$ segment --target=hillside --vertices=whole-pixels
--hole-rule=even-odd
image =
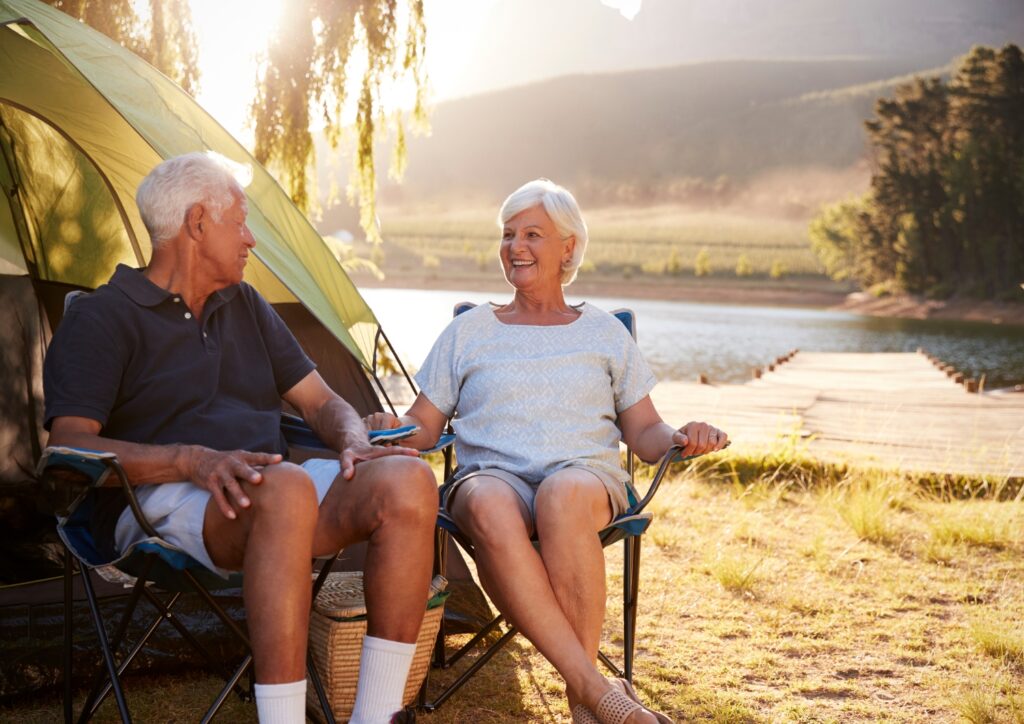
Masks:
[[[411,201],[440,196],[457,197],[471,191],[481,195],[501,195],[530,177],[545,176],[594,194],[622,184],[665,184],[683,179],[715,179],[723,175],[741,182],[774,170],[812,167],[847,168],[864,156],[863,120],[870,115],[874,100],[912,73],[942,73],[938,58],[913,60],[724,61],[620,73],[570,76],[439,104],[431,117],[432,134],[425,138],[409,138],[409,170],[401,187],[386,183],[381,189],[384,201]]]

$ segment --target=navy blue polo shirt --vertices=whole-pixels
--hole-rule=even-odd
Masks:
[[[45,422],[47,430],[56,416],[79,416],[99,421],[103,437],[146,444],[197,444],[220,450],[242,449],[256,452],[287,453],[287,447],[280,430],[281,396],[316,368],[276,312],[253,288],[244,282],[213,293],[207,300],[200,319],[196,319],[181,297],[153,284],[139,271],[120,264],[109,283],[71,304],[50,345],[44,364]],[[125,504],[121,497],[118,515]]]

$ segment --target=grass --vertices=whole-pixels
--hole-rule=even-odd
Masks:
[[[591,237],[581,275],[598,274],[626,277],[644,277],[705,275],[736,277],[738,265],[743,275],[768,279],[775,268],[777,275],[823,275],[822,268],[809,246],[806,220],[760,215],[745,215],[729,211],[697,211],[671,206],[647,208],[619,207],[591,209],[586,214]],[[387,241],[384,268],[387,272],[432,264],[431,269],[443,264],[448,274],[456,270],[496,269],[497,229],[492,214],[479,211],[421,210],[389,209],[384,236]],[[368,254],[366,249],[357,249],[357,253]]]
[[[667,480],[649,509],[656,515],[643,547],[635,680],[639,694],[677,720],[709,722],[1024,722],[1024,538],[1024,507],[1013,481],[983,481],[851,471],[802,459],[796,446],[770,458],[734,451]],[[518,637],[437,713],[420,715],[421,722],[473,722],[570,721],[559,676],[529,644]],[[216,688],[213,679],[193,673],[131,679],[128,694],[140,720],[188,721]],[[622,547],[614,546],[606,551],[609,598],[602,648],[615,660],[621,651]],[[41,722],[59,719],[59,696],[53,692],[0,710],[0,720]],[[234,702],[218,721],[253,721],[253,706]],[[435,685],[452,680],[462,668],[432,673]],[[105,703],[100,721],[113,721],[112,707]],[[982,490],[986,497],[957,498]]]

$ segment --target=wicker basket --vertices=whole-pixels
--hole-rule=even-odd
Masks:
[[[329,575],[314,603],[309,630],[309,645],[335,718],[340,722],[348,720],[354,707],[362,643],[366,630],[365,607],[361,572],[336,572]],[[403,696],[403,706],[412,704],[426,676],[444,608],[442,599],[435,607],[426,609]],[[314,687],[309,683],[307,687],[307,703],[309,712],[319,721],[324,721]],[[438,602],[436,596],[430,603]]]

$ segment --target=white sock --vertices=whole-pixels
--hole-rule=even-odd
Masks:
[[[404,643],[365,636],[362,648],[356,698],[350,724],[387,724],[393,715],[403,708],[402,700],[408,674],[416,648],[416,643]]]
[[[306,679],[298,681],[280,684],[255,685],[255,694],[259,723],[264,724],[304,724],[305,720],[306,698]]]

